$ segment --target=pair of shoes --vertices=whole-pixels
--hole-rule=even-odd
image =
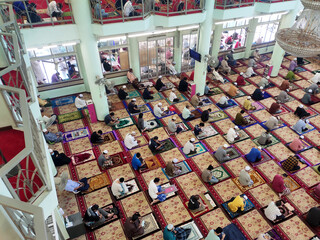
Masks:
[[[74,194],[77,194],[81,191],[73,191]]]

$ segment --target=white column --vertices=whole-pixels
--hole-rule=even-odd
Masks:
[[[129,52],[130,68],[132,68],[134,74],[140,81],[140,65],[139,44],[137,38],[128,38],[129,40]]]
[[[97,117],[100,121],[104,120],[105,115],[109,112],[108,108],[108,104],[104,86],[95,85],[96,77],[102,78],[103,76],[98,48],[97,41],[94,36],[92,29],[91,22],[92,22],[91,15],[91,9],[89,5],[89,1],[85,0],[71,0],[72,9],[76,25],[78,29],[80,38],[80,45],[82,60],[86,69],[82,69],[82,72],[84,80],[87,81],[95,107]]]
[[[175,68],[178,73],[182,72],[181,71],[182,59],[182,33],[180,31],[176,31],[175,33],[174,42],[174,60],[176,63]]]
[[[223,29],[223,24],[217,24],[214,26],[213,39],[211,51],[211,56],[217,58],[220,50],[221,37]]]
[[[249,58],[251,55],[252,49],[251,51],[253,41],[254,39],[255,32],[258,22],[258,18],[254,18],[249,21],[248,34],[247,32],[246,42],[245,47],[246,45],[245,54],[245,58]]]
[[[205,55],[209,54],[210,42],[212,26],[213,17],[214,5],[214,1],[212,0],[206,0],[205,4],[206,14],[205,20],[200,25],[200,29],[199,34],[200,32],[198,47],[197,51],[201,54],[202,58],[201,62],[196,61],[195,66],[195,70],[194,81],[196,84],[196,92],[201,94],[202,96],[204,93],[204,89],[206,80],[207,68],[207,62],[204,62],[203,59]]]

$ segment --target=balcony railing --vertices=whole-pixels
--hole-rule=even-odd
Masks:
[[[276,3],[280,2],[295,1],[293,0],[238,0],[216,0],[215,5],[215,9],[229,9],[236,8],[253,6],[255,2],[270,3]]]
[[[22,0],[18,1],[12,1],[12,6],[5,4],[0,4],[1,15],[5,14],[9,15],[10,8],[12,7],[19,27],[24,28],[30,28],[42,26],[50,26],[64,24],[70,24],[74,23],[72,12],[72,8],[69,1],[53,1],[45,0],[37,1],[37,4],[31,3],[27,0]]]
[[[180,1],[176,0],[113,0],[103,0],[102,3],[95,0],[89,0],[91,5],[93,20],[94,22],[103,24],[108,23],[122,22],[135,20],[139,20],[143,19],[151,14],[159,15],[164,16],[179,16],[177,15],[196,13],[202,12],[204,4],[204,0],[184,0]]]

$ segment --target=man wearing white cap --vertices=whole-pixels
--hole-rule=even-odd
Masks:
[[[262,91],[263,89],[263,87],[260,87],[256,89],[255,90],[251,96],[253,100],[258,101],[264,99],[264,95]]]
[[[172,224],[168,224],[165,228],[163,232],[163,239],[166,240],[174,240],[178,239],[180,240],[184,240],[188,239],[189,236],[191,232],[191,229],[188,228],[186,229],[180,227],[176,227],[176,229]]]
[[[282,90],[278,96],[277,97],[277,101],[280,103],[285,103],[291,100],[290,99],[290,98],[287,92],[290,90],[288,89],[286,90]]]
[[[197,153],[197,149],[194,144],[195,140],[195,138],[191,138],[184,146],[183,149],[183,153],[186,155],[195,154]]]
[[[309,129],[306,126],[307,123],[309,123],[309,120],[308,119],[304,120],[303,119],[299,119],[295,125],[291,127],[293,128],[292,129],[299,133],[300,134],[301,134],[306,131]]]
[[[127,149],[131,149],[138,146],[138,142],[135,138],[134,136],[137,134],[133,131],[134,132],[129,133],[125,136],[124,143]]]
[[[249,78],[255,75],[257,75],[254,71],[252,67],[248,67],[246,71],[243,76],[245,77],[243,78]]]
[[[243,168],[240,172],[239,177],[239,181],[242,186],[247,186],[251,187],[253,184],[254,183],[249,174],[249,173],[251,169],[249,166],[246,166],[244,170]]]
[[[134,97],[128,105],[128,111],[133,114],[135,113],[139,113],[140,111],[137,105],[136,104],[136,100]]]
[[[272,143],[271,137],[270,130],[266,130],[268,131],[262,133],[258,139],[258,143],[261,145],[267,145]]]
[[[229,153],[228,155],[226,151],[226,150],[229,146],[228,144],[224,144],[223,146],[218,147],[218,148],[214,155],[217,160],[222,163],[230,159]]]
[[[305,117],[307,117],[311,115],[311,114],[304,109],[304,105],[302,104],[298,106],[295,111],[294,114],[300,118],[301,119]]]
[[[220,108],[226,108],[230,106],[229,101],[228,103],[229,98],[227,96],[223,95],[220,99],[217,104]]]
[[[159,76],[156,82],[155,87],[157,91],[162,91],[166,89],[166,87],[164,83],[162,81],[162,76]]]
[[[107,168],[108,167],[113,165],[112,159],[108,154],[108,150],[104,150],[100,156],[98,158],[98,165],[103,169]]]
[[[154,110],[154,115],[159,118],[160,118],[165,115],[165,113],[162,109],[162,104],[161,102],[159,103],[154,107],[153,112]]]
[[[229,129],[226,137],[227,137],[227,141],[230,143],[232,143],[236,140],[239,139],[239,135],[237,131],[239,130],[239,127],[237,126],[233,127],[235,128],[231,128]]]
[[[305,104],[309,105],[313,103],[313,101],[311,99],[312,89],[309,89],[304,95],[301,100],[302,103]]]
[[[194,116],[189,109],[190,108],[189,105],[186,105],[182,112],[182,118],[185,120],[189,120],[193,118]]]
[[[86,102],[83,98],[83,94],[79,94],[75,99],[75,105],[78,110],[86,109],[87,107]]]
[[[266,121],[265,126],[268,128],[266,129],[273,130],[275,128],[280,126],[280,121],[279,123],[280,118],[279,116],[275,117],[276,116],[271,116],[269,120]]]
[[[251,100],[251,97],[249,96],[246,97],[248,98],[244,101],[243,106],[246,110],[250,111],[251,110],[255,110],[256,108],[257,107],[253,106],[250,100]]]
[[[118,96],[120,100],[124,100],[128,97],[128,93],[125,92],[126,86],[122,86],[118,91]]]
[[[266,77],[261,78],[260,82],[257,84],[259,87],[266,88],[269,86],[269,81],[270,77],[268,76]]]
[[[236,82],[236,83],[238,86],[242,86],[246,85],[246,82],[243,75],[245,74],[242,72],[239,73],[241,74],[237,77]]]
[[[254,61],[254,56],[250,56],[249,58],[248,65],[250,67],[255,67],[256,69],[257,65],[255,59]]]
[[[58,142],[62,142],[63,139],[62,132],[53,133],[48,131],[47,129],[43,129],[44,136],[46,141],[51,144],[58,143]]]
[[[261,161],[262,157],[261,152],[261,147],[259,146],[258,148],[254,148],[254,146],[246,156],[245,154],[245,157],[248,161],[252,163],[256,162]]]
[[[180,166],[175,165],[178,163],[178,159],[174,158],[173,160],[168,162],[165,169],[166,174],[170,177],[174,177],[181,174],[182,167]]]
[[[180,101],[175,92],[176,92],[176,89],[174,88],[172,88],[169,96],[169,100],[172,102],[176,102],[175,103]]]
[[[46,116],[44,112],[44,109],[42,108],[40,108],[41,113],[43,122],[45,123],[45,128],[49,128],[51,125],[55,123],[56,119],[57,116],[55,114],[51,115],[51,117]]]
[[[166,64],[169,71],[171,75],[177,75],[178,73],[175,68],[174,66],[177,64],[173,61],[172,64],[170,60],[169,59],[166,63],[168,64]]]

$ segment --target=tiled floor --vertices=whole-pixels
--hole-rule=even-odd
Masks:
[[[210,230],[220,226],[224,227],[231,223],[231,219],[225,213],[221,206],[222,203],[242,193],[234,181],[245,166],[250,165],[244,157],[252,148],[257,146],[252,140],[260,136],[264,129],[262,123],[269,119],[271,115],[267,110],[280,91],[278,87],[283,80],[289,58],[286,58],[278,77],[269,79],[277,85],[266,90],[272,97],[259,101],[265,109],[245,113],[257,120],[255,124],[243,129],[251,138],[232,144],[242,153],[240,157],[221,164],[214,158],[213,154],[219,146],[227,143],[221,134],[225,134],[230,127],[234,127],[233,119],[240,110],[246,96],[234,99],[240,104],[223,111],[232,117],[210,123],[220,134],[200,141],[204,144],[208,151],[188,159],[182,154],[180,149],[190,138],[194,137],[192,130],[195,124],[200,123],[200,118],[186,123],[191,130],[181,133],[176,136],[169,136],[162,126],[151,132],[142,133],[147,142],[152,136],[159,136],[160,140],[170,139],[175,144],[175,148],[157,155],[163,169],[167,162],[175,158],[188,164],[192,171],[184,175],[170,179],[170,183],[176,185],[178,189],[177,196],[168,199],[164,202],[151,206],[147,190],[149,182],[156,177],[160,178],[161,184],[169,182],[161,168],[147,171],[142,174],[132,169],[130,162],[134,153],[140,152],[143,158],[153,155],[147,145],[128,151],[124,148],[122,139],[128,132],[135,131],[140,135],[140,133],[135,125],[116,130],[106,126],[103,122],[91,123],[89,117],[57,125],[64,132],[70,131],[84,127],[88,127],[90,134],[94,131],[112,132],[117,139],[101,146],[92,146],[89,140],[91,136],[53,145],[49,147],[69,155],[92,149],[96,158],[83,164],[64,166],[59,169],[59,175],[64,170],[69,173],[71,179],[77,180],[83,177],[90,177],[101,173],[101,169],[97,165],[97,159],[101,151],[107,149],[110,154],[120,154],[122,161],[121,165],[105,170],[111,181],[122,176],[128,179],[136,179],[141,191],[121,200],[116,201],[111,195],[110,186],[92,192],[84,196],[76,196],[72,193],[64,192],[58,194],[59,204],[67,215],[81,211],[83,214],[86,208],[96,203],[102,206],[113,203],[119,206],[121,218],[93,232],[90,232],[78,239],[95,240],[102,239],[106,240],[127,239],[123,227],[124,220],[137,210],[143,215],[153,212],[162,230],[168,222],[177,225],[182,224],[192,219],[184,204],[192,194],[210,192],[217,204],[217,208],[194,218],[196,225],[205,237]],[[279,224],[273,226],[266,221],[260,208],[268,205],[271,200],[276,201],[280,197],[273,191],[270,183],[275,175],[285,173],[280,163],[293,153],[288,148],[286,144],[292,141],[294,137],[299,136],[289,127],[295,124],[297,118],[293,113],[295,109],[300,103],[304,88],[310,84],[306,81],[313,75],[310,70],[320,70],[320,65],[310,64],[305,66],[307,70],[297,74],[298,79],[303,79],[296,82],[297,89],[291,92],[294,100],[285,104],[289,111],[279,116],[285,122],[285,126],[271,131],[281,142],[266,148],[272,158],[252,167],[266,182],[245,192],[255,205],[255,209],[233,220],[248,239],[255,239],[259,233],[266,232],[273,228],[282,239],[304,240],[316,235],[316,231],[308,227],[302,215],[308,211],[312,206],[319,206],[319,200],[313,199],[312,190],[320,180],[320,176],[313,170],[312,166],[319,164],[320,154],[319,150],[320,140],[320,119],[318,113],[320,109],[320,104],[310,105],[309,109],[316,113],[309,118],[315,129],[305,134],[306,139],[313,147],[298,154],[308,161],[308,166],[293,174],[287,172],[297,183],[298,187],[288,196],[282,198],[295,207],[297,215]],[[232,176],[212,186],[202,182],[201,173],[210,163],[215,168],[221,166]],[[74,104],[45,109],[46,113],[54,113],[62,114],[76,111]],[[248,79],[249,85],[239,88],[245,92],[253,92],[261,75]],[[175,117],[181,122],[179,115],[188,101],[172,104],[177,109]],[[147,104],[151,109],[157,102],[162,102],[164,106],[169,106],[165,99],[147,103],[139,96],[139,104]],[[162,231],[151,233],[142,239],[160,240],[162,236]],[[122,118],[130,116],[126,108],[115,110],[115,116]],[[214,112],[220,110],[215,103],[198,109],[200,112],[210,107]],[[121,101],[114,95],[109,97],[114,104],[121,105]],[[151,111],[144,115],[147,120],[157,119]],[[223,94],[210,96],[212,102],[217,102]],[[159,120],[165,127],[171,116]],[[243,71],[247,68],[241,60],[242,65],[236,69]],[[237,75],[224,76],[230,80],[235,80]],[[220,86],[223,93],[229,88]],[[50,129],[57,131],[58,127],[54,125]],[[165,81],[171,81],[169,78],[164,77]],[[256,71],[261,74],[263,69]],[[178,81],[172,81],[176,86]],[[296,228],[292,232],[289,228]]]

